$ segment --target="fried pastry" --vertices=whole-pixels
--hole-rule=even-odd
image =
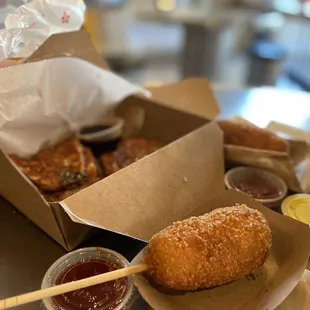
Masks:
[[[190,291],[215,287],[235,281],[251,273],[264,264],[268,256],[271,245],[271,232],[266,219],[259,211],[249,208],[245,205],[237,205],[232,207],[220,208],[199,217],[192,217],[183,221],[176,222],[153,236],[148,245],[145,260],[149,268],[149,274],[155,282],[165,288],[183,291]]]
[[[41,190],[49,192],[59,191],[69,189],[85,182],[94,180],[97,176],[97,169],[94,158],[90,150],[82,146],[77,138],[73,137],[62,142],[52,147],[41,150],[38,154],[26,159],[22,159],[12,155],[11,158],[23,173]]]
[[[100,161],[106,176],[110,175],[119,170],[137,161],[161,148],[163,146],[160,142],[152,140],[140,139],[132,139],[134,138],[124,140],[120,143],[116,151],[104,154],[100,156]]]
[[[224,140],[225,144],[243,146],[256,149],[275,151],[282,152],[288,152],[289,146],[287,142],[268,130],[257,127],[257,126],[245,123],[240,123],[228,120],[218,120],[217,122],[220,127],[224,133]]]

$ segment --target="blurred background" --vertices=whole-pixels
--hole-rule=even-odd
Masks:
[[[280,88],[288,88],[310,90],[310,0],[85,0],[88,8],[85,27],[90,33],[96,47],[114,70],[136,83],[148,82],[171,82],[190,76],[205,76],[218,87],[238,88],[247,86],[274,85]]]
[[[85,28],[91,35],[94,45],[115,71],[134,83],[157,82],[172,82],[191,76],[205,76],[218,88],[242,88],[250,86],[271,85],[280,88],[299,89],[310,91],[310,0],[85,0],[87,7]],[[3,20],[13,7],[29,1],[25,0],[0,0],[0,28],[4,27]]]

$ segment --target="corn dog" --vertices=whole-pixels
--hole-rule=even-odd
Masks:
[[[259,211],[249,208],[245,205],[237,205],[232,207],[220,208],[202,216],[189,218],[183,221],[176,222],[153,236],[149,243],[144,261],[149,267],[149,274],[159,285],[171,289],[185,291],[190,291],[209,288],[233,282],[251,273],[264,264],[271,246],[271,231],[265,218]]]

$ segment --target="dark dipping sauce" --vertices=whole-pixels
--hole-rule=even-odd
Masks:
[[[269,199],[278,197],[281,193],[281,191],[273,184],[268,180],[262,178],[256,177],[257,178],[252,177],[254,178],[250,178],[243,180],[237,181],[235,184],[236,188],[258,199]]]
[[[71,292],[65,294],[53,297],[53,302],[55,309],[68,310],[112,310],[114,309],[122,302],[128,291],[128,278],[123,278],[83,289]],[[58,285],[86,278],[122,268],[124,266],[119,266],[110,262],[99,260],[92,260],[78,263],[65,270],[56,280],[55,284]]]
[[[106,130],[112,127],[113,126],[105,125],[95,125],[93,126],[83,127],[80,131],[81,134],[90,134],[105,130]]]
[[[82,143],[87,147],[89,147],[92,151],[95,156],[95,157],[99,157],[102,153],[108,152],[115,151],[119,142],[121,141],[121,137],[120,137],[107,141],[99,141],[101,140],[95,141],[91,141],[93,142],[83,140],[83,138],[80,138]],[[80,134],[91,134],[106,130],[113,127],[114,126],[104,125],[93,125],[95,126],[84,127],[80,130]]]

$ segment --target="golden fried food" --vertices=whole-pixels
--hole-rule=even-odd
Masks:
[[[82,145],[83,150],[84,162],[84,166],[81,166],[83,172],[83,169],[86,177],[86,182],[92,184],[98,181],[98,179],[99,173],[97,167],[96,160],[90,148],[83,146]]]
[[[122,169],[122,165],[120,164],[121,160],[122,157],[120,156],[119,155],[117,151],[112,152],[106,153],[100,156],[100,162],[103,169],[103,172],[105,176],[108,176]]]
[[[87,181],[91,181],[95,179],[97,175],[97,169],[94,158],[90,150],[82,146],[77,138],[73,137],[62,142],[52,147],[41,150],[38,154],[26,159],[22,159],[15,156],[11,156],[11,159],[16,163],[19,168],[39,189],[51,192],[63,190],[74,187]]]
[[[250,124],[244,123],[239,123],[227,120],[220,120],[216,121],[224,133],[224,140],[225,144],[236,145],[248,147],[256,149],[276,151],[283,152],[288,152],[289,147],[288,142],[269,131]]]
[[[140,139],[135,138],[131,138],[122,141],[119,145],[116,151],[104,154],[100,156],[100,161],[102,165],[104,172],[106,176],[110,175],[119,170],[137,161],[161,148],[163,146],[160,142],[152,140]]]
[[[167,288],[184,291],[190,291],[209,288],[233,282],[251,273],[264,264],[268,256],[271,245],[271,232],[266,219],[259,211],[249,208],[245,205],[237,205],[232,207],[220,208],[202,216],[189,218],[183,221],[176,222],[153,236],[149,243],[144,261],[149,267],[149,275],[160,285]]]

